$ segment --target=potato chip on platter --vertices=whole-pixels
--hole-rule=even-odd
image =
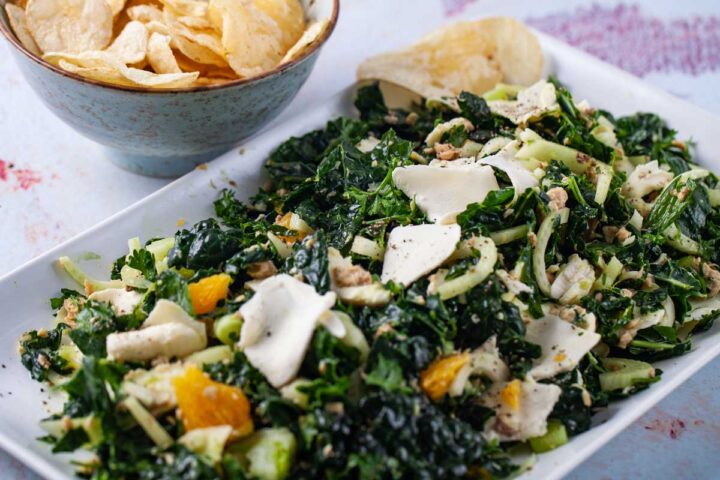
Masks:
[[[464,90],[479,94],[486,92],[502,81],[510,83],[529,85],[541,77],[543,65],[543,54],[537,39],[526,27],[516,20],[508,18],[489,18],[470,22],[462,22],[448,26],[427,35],[417,43],[401,50],[378,55],[367,60],[358,67],[358,79],[363,80],[382,80],[402,86],[426,98],[437,98],[456,95]]]
[[[27,27],[26,19],[24,10],[18,6],[10,3],[6,3],[5,8],[11,28],[22,45],[30,52],[35,55],[41,55],[41,52],[38,46]]]
[[[91,50],[99,50],[105,48],[111,41],[113,29],[113,15],[110,7],[106,0],[29,0],[26,9],[27,27],[42,52],[66,51],[74,53]]]
[[[277,23],[263,11],[256,7],[252,1],[246,0],[209,0],[209,16],[216,29],[222,31],[222,45],[226,52],[228,64],[240,77],[249,77],[257,75],[269,70],[279,63],[283,56],[285,51],[282,46],[283,35]]]
[[[148,30],[143,23],[136,21],[130,21],[112,43],[105,51],[113,55],[125,64],[134,64],[142,62],[145,58],[148,47],[148,40],[149,34]]]
[[[293,60],[298,57],[321,36],[329,24],[329,19],[323,19],[311,23],[297,41],[286,53],[280,63],[283,64]]]
[[[147,60],[155,73],[181,73],[182,71],[179,66],[170,46],[171,37],[157,33],[152,33],[149,38],[147,52]]]

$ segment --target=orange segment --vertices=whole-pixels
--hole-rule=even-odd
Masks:
[[[521,384],[520,380],[516,379],[507,384],[501,391],[500,394],[503,403],[508,406],[514,411],[517,411],[520,405]]]
[[[226,274],[216,274],[202,279],[194,283],[190,283],[188,287],[191,300],[195,313],[200,315],[208,313],[214,310],[218,302],[226,298],[229,292],[229,286],[232,282],[232,278]]]
[[[238,388],[214,381],[194,365],[186,367],[184,374],[173,379],[173,385],[182,422],[186,431],[201,428],[226,425],[233,427],[233,432],[236,437],[244,436],[253,432],[254,428],[249,402],[242,391]]]
[[[439,401],[446,395],[459,371],[470,361],[470,357],[469,353],[459,353],[446,357],[437,359],[430,364],[420,375],[420,385],[424,392],[434,401]]]
[[[292,225],[293,221],[293,212],[288,212],[281,217],[277,219],[275,223],[287,229],[295,232],[297,234],[294,236],[289,236],[277,235],[281,240],[290,245],[293,245],[296,241],[304,239],[308,234],[307,232],[299,231]]]

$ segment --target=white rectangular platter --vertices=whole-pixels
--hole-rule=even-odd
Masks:
[[[270,152],[287,138],[321,126],[330,119],[343,115],[352,115],[352,87],[340,95],[251,139],[244,147],[227,153],[210,164],[207,169],[198,169],[80,235],[0,278],[1,331],[0,336],[0,445],[43,476],[54,479],[68,479],[74,474],[67,455],[51,455],[48,446],[35,440],[42,434],[37,422],[49,413],[43,402],[45,395],[20,364],[17,352],[17,340],[24,331],[50,325],[51,315],[48,299],[57,294],[61,287],[73,287],[70,280],[55,266],[55,259],[62,255],[86,259],[89,251],[100,255],[102,259],[83,262],[84,269],[103,278],[109,275],[111,262],[127,250],[127,239],[138,235],[143,239],[175,233],[179,219],[191,224],[212,214],[212,203],[221,188],[235,185],[240,197],[254,194],[262,180],[262,164]],[[657,112],[679,131],[681,138],[691,138],[697,143],[696,158],[698,162],[716,171],[720,170],[720,163],[713,154],[720,151],[720,119],[704,111],[645,84],[641,80],[546,36],[539,34],[553,73],[570,88],[577,100],[586,99],[594,106],[620,115],[639,111]],[[561,478],[699,369],[720,353],[719,326],[695,339],[693,351],[682,357],[658,363],[664,372],[662,381],[630,399],[616,403],[596,418],[597,427],[575,438],[562,448],[540,456],[535,466],[523,476],[524,480]]]

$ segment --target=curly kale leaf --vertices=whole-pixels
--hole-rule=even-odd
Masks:
[[[472,468],[483,468],[491,475],[504,476],[514,471],[507,457],[495,447],[486,443],[481,434],[465,422],[447,415],[423,396],[398,393],[393,394],[381,391],[364,396],[356,407],[349,406],[341,415],[317,409],[300,420],[309,462],[300,462],[292,478],[315,478],[330,475],[334,478],[407,478],[432,479],[459,478],[468,475]],[[334,455],[325,455],[328,445]]]
[[[286,260],[285,271],[292,274],[301,273],[305,281],[314,287],[318,293],[323,294],[330,290],[330,279],[328,259],[328,247],[326,237],[324,231],[319,231],[314,234],[297,243],[294,248],[293,255]]]
[[[61,375],[65,375],[71,373],[72,369],[67,361],[59,354],[58,349],[60,348],[63,332],[69,328],[67,324],[61,323],[51,330],[32,331],[25,333],[20,340],[21,363],[30,373],[32,378],[39,381],[47,381],[49,372],[54,372]]]
[[[109,334],[130,329],[139,326],[141,319],[132,314],[127,316],[117,317],[109,304],[92,300],[88,300],[75,318],[76,326],[67,333],[83,354],[101,357],[106,357],[106,339]]]
[[[168,265],[172,267],[193,269],[220,269],[222,264],[239,250],[243,245],[240,238],[221,228],[215,219],[207,219],[196,224],[189,230],[182,229],[175,234],[175,244],[168,254]]]
[[[531,367],[533,360],[541,356],[541,348],[537,345],[524,340],[525,328],[523,320],[517,307],[501,298],[504,290],[495,276],[467,293],[467,302],[464,306],[458,302],[454,302],[459,314],[459,320],[457,342],[459,348],[474,348],[481,345],[492,336],[496,334],[498,349],[515,377],[522,378]]]
[[[365,137],[370,129],[367,123],[346,118],[340,118],[329,122],[324,129],[316,130],[299,137],[293,137],[282,144],[272,153],[265,165],[271,179],[276,182],[278,187],[290,189],[315,175],[319,163],[323,160],[325,153],[336,145],[345,141],[353,144]]]
[[[658,115],[651,113],[637,113],[633,115],[619,118],[615,121],[617,138],[628,156],[646,156],[663,164],[667,164],[676,176],[690,169],[691,157],[689,150],[676,142],[676,131],[668,128],[665,122]]]

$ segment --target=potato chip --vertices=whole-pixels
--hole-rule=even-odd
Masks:
[[[95,67],[82,67],[61,59],[58,63],[58,66],[67,71],[84,77],[102,82],[119,85],[130,86],[134,85],[124,77],[116,70],[112,68],[103,66]]]
[[[210,19],[218,30],[222,31],[222,44],[226,51],[228,64],[240,77],[249,77],[261,74],[277,65],[282,58],[285,51],[282,46],[283,35],[278,25],[271,17],[255,6],[251,0],[209,0],[209,15]]]
[[[129,18],[134,21],[138,21],[144,23],[148,23],[153,21],[158,22],[162,22],[162,11],[158,8],[152,5],[137,5],[127,8],[125,11]]]
[[[296,43],[302,36],[306,28],[305,16],[303,8],[299,0],[252,0],[255,6],[274,20],[279,27],[282,35],[281,43],[285,51]]]
[[[13,4],[8,3],[4,6],[6,11],[10,25],[17,38],[28,51],[35,55],[41,55],[40,50],[27,27],[25,13],[23,9]]]
[[[143,23],[136,21],[130,21],[112,43],[105,51],[117,57],[123,64],[133,64],[142,62],[145,58],[148,47],[148,38],[149,34],[147,29]]]
[[[161,3],[168,9],[172,10],[175,16],[186,16],[199,18],[203,18],[207,16],[208,8],[208,1],[186,0],[160,0]]]
[[[149,63],[155,73],[181,73],[181,70],[170,47],[171,36],[156,33],[152,33],[148,42],[147,57]]]
[[[299,39],[287,52],[280,63],[283,64],[293,60],[298,57],[321,36],[329,24],[329,19],[322,19],[322,20],[311,23]]]
[[[114,16],[118,15],[124,8],[125,6],[126,0],[106,0],[109,5],[113,15]]]
[[[527,85],[540,78],[543,65],[542,51],[536,38],[526,27],[516,20],[508,18],[490,18],[472,22],[462,22],[441,29],[426,36],[417,43],[402,50],[379,55],[363,62],[358,69],[358,79],[363,80],[382,80],[402,86],[427,98],[438,98],[444,96],[454,96],[465,90],[480,95],[502,81]]]
[[[71,52],[78,52],[103,49],[108,45],[112,37],[113,25],[113,15],[110,7],[106,0],[29,0],[26,9],[27,26],[41,51],[46,52],[62,51]]]
[[[183,72],[159,74],[126,66],[113,55],[104,51],[91,51],[77,54],[55,53],[48,53],[43,58],[69,71],[91,78],[99,80],[103,78],[114,79],[110,82],[122,85],[139,86],[158,88],[179,88],[189,86],[199,77],[199,72],[181,73]]]
[[[203,30],[199,30],[188,27],[180,22],[172,9],[166,7],[163,11],[163,22],[169,28],[172,39],[172,46],[178,49],[184,54],[196,62],[221,66],[226,66],[225,53],[221,39],[215,31],[210,29]]]

